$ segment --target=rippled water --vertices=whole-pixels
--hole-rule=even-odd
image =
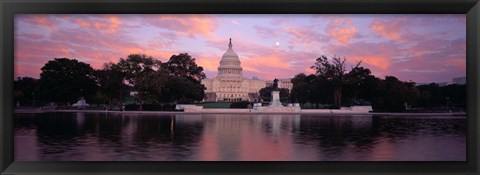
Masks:
[[[415,117],[347,116],[281,115],[243,115],[221,114],[183,115],[174,114],[166,115],[108,114],[102,113],[43,113],[41,114],[16,114],[15,123],[15,161],[41,160],[108,161],[122,161],[145,160],[149,161],[176,160],[254,160],[351,161],[466,161],[466,117],[437,117],[419,116]]]

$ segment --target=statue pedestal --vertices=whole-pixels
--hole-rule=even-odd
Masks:
[[[272,98],[272,99],[269,105],[269,107],[283,107],[283,105],[281,103],[279,95],[280,92],[278,91],[273,91],[271,92]]]
[[[289,106],[287,107],[283,106],[280,100],[279,93],[279,91],[272,91],[272,99],[269,105],[268,106],[254,105],[253,109],[250,111],[255,112],[300,112],[301,110],[299,106]]]

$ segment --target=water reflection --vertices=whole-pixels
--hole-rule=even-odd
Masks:
[[[447,161],[458,160],[465,160],[466,151],[466,118],[385,117],[377,116],[326,116],[304,115],[247,115],[215,114],[181,115],[177,114],[161,115],[147,115],[92,113],[44,113],[42,114],[16,114],[15,123],[15,159],[20,160],[156,160],[306,160],[348,161],[396,160],[443,160]]]

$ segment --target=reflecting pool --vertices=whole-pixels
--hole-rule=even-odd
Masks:
[[[259,160],[300,161],[466,161],[466,116],[330,116],[296,115],[216,114],[200,114],[196,115],[170,114],[154,115],[150,114],[58,113],[15,114],[15,140],[15,161],[181,161],[255,161]]]

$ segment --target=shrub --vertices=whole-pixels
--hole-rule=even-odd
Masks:
[[[248,107],[250,103],[251,102],[245,101],[241,101],[239,102],[233,102],[230,106],[230,108],[248,108]]]

